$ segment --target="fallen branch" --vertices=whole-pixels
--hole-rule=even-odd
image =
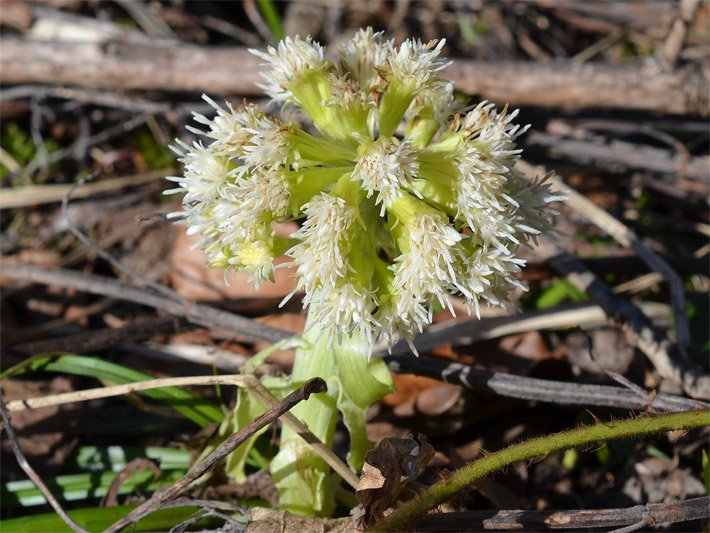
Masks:
[[[478,342],[531,331],[556,330],[578,327],[584,329],[591,329],[605,326],[608,322],[606,314],[598,305],[585,303],[581,304],[564,305],[544,310],[527,311],[512,316],[489,317],[473,320],[465,318],[452,320],[430,326],[425,332],[415,338],[413,343],[418,352],[425,353],[447,342],[454,346],[469,345]],[[639,304],[650,319],[654,321],[667,322],[670,315],[670,309],[667,305],[654,302],[644,302]],[[379,348],[379,354],[390,353],[394,355],[412,354],[407,342],[401,341],[392,347],[389,353],[385,345]]]
[[[470,389],[493,393],[506,397],[565,405],[589,405],[611,407],[643,411],[668,412],[686,411],[703,407],[710,408],[710,404],[696,400],[661,393],[653,396],[652,392],[645,392],[641,395],[622,387],[545,380],[490,371],[451,361],[425,358],[384,356],[384,360],[388,363],[390,370],[396,373],[407,373],[429,377]]]
[[[572,138],[556,134],[535,131],[530,133],[526,140],[530,144],[543,146],[552,152],[582,163],[592,162],[601,166],[608,165],[617,167],[621,164],[625,167],[644,170],[649,172],[681,175],[687,178],[702,181],[706,180],[708,175],[708,157],[694,156],[684,158],[669,150],[652,146],[618,140],[603,142],[597,140],[581,139]]]
[[[644,262],[652,270],[659,273],[668,281],[671,291],[671,304],[675,313],[677,339],[680,350],[680,354],[687,362],[687,349],[690,343],[690,333],[685,311],[685,299],[682,281],[680,277],[667,262],[629,228],[610,214],[573,189],[567,186],[557,177],[551,175],[550,180],[556,192],[562,192],[566,197],[565,204],[570,210],[583,216],[613,238],[624,247],[632,249]],[[532,177],[538,174],[535,168],[524,162],[519,162],[519,168],[526,174]],[[548,252],[542,252],[550,255],[550,249],[557,247],[547,239]],[[561,265],[550,259],[551,263],[558,271]],[[584,271],[589,272],[583,264],[577,261]],[[608,312],[602,303],[599,304]],[[710,389],[705,393],[710,394]]]
[[[249,424],[227,438],[211,453],[201,462],[193,466],[186,475],[171,486],[156,492],[151,498],[109,527],[106,532],[116,532],[139,520],[144,516],[160,508],[164,503],[169,501],[185,491],[191,484],[213,468],[241,444],[260,429],[272,423],[302,401],[307,400],[311,394],[325,392],[327,384],[320,378],[314,378],[309,380],[301,387],[276,404]]]
[[[692,400],[676,396],[659,394],[651,403],[624,388],[551,381],[486,371],[467,365],[432,359],[416,358],[410,355],[383,357],[393,372],[418,374],[458,384],[468,388],[489,391],[503,396],[561,404],[586,405],[595,405],[644,410],[651,408],[661,411],[689,410],[699,405]],[[291,332],[262,325],[243,317],[211,307],[188,303],[180,304],[110,278],[61,269],[53,270],[27,265],[15,265],[3,264],[0,273],[4,278],[20,281],[41,283],[80,290],[146,305],[185,317],[193,323],[212,328],[227,330],[236,339],[248,342],[259,340],[277,342],[292,336]],[[669,403],[662,402],[665,397]]]
[[[710,377],[695,370],[686,359],[681,356],[678,349],[669,339],[654,328],[653,324],[643,312],[632,302],[616,294],[604,283],[586,268],[581,261],[560,250],[554,242],[540,240],[550,263],[559,272],[567,277],[571,283],[584,292],[604,310],[612,321],[616,323],[626,335],[629,343],[638,348],[644,353],[662,377],[670,379],[681,385],[684,391],[694,398],[710,400]]]
[[[251,54],[244,47],[205,47],[171,41],[156,41],[106,40],[102,42],[73,43],[52,41],[33,41],[8,37],[0,39],[0,67],[5,85],[37,83],[123,91],[132,89],[159,90],[174,92],[209,92],[214,95],[254,95],[260,92],[257,87],[262,60]],[[443,77],[451,79],[460,90],[501,104],[508,103],[515,106],[569,107],[582,108],[620,108],[679,114],[708,116],[708,70],[690,66],[667,73],[658,72],[652,65],[638,64],[611,65],[599,64],[576,65],[568,61],[543,64],[528,62],[492,62],[457,60],[442,73]]]
[[[683,501],[642,505],[627,508],[551,511],[508,510],[498,511],[483,511],[440,513],[429,515],[417,522],[417,529],[431,532],[497,530],[534,530],[615,527],[645,522],[646,526],[685,522],[690,520],[707,519],[710,515],[710,497],[706,496]]]
[[[69,184],[49,184],[45,185],[34,185],[16,188],[0,188],[0,209],[16,208],[55,202],[60,202],[75,185]],[[163,169],[125,177],[105,179],[94,183],[88,183],[71,195],[75,198],[85,198],[98,194],[113,192],[124,188],[131,187],[157,181],[174,171],[170,169]]]
[[[261,341],[277,342],[293,335],[286,331],[259,324],[247,318],[211,307],[190,302],[180,302],[169,299],[144,288],[139,288],[110,278],[64,269],[46,269],[24,264],[13,264],[3,263],[0,267],[0,275],[6,279],[60,286],[140,304],[165,311],[174,315],[184,317],[194,324],[227,331],[236,340],[247,342]]]
[[[458,491],[484,477],[509,465],[559,451],[592,443],[622,438],[637,437],[654,433],[683,429],[689,429],[710,425],[710,410],[699,410],[652,417],[645,417],[598,424],[529,440],[490,454],[460,469],[449,477],[430,486],[422,493],[376,524],[374,531],[398,531],[414,523],[429,510],[451,499]]]
[[[186,325],[185,321],[172,316],[168,316],[139,321],[119,328],[108,328],[77,333],[60,337],[46,338],[41,340],[15,345],[13,349],[25,353],[34,355],[38,354],[62,352],[81,353],[94,352],[112,347],[124,342],[133,342],[147,339],[161,334],[172,334]]]

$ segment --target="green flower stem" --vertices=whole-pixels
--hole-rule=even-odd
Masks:
[[[621,438],[626,438],[659,432],[692,428],[710,425],[710,410],[697,410],[666,415],[645,417],[597,424],[530,440],[509,447],[489,455],[462,468],[450,477],[431,486],[423,493],[375,525],[374,531],[396,531],[412,525],[429,510],[449,500],[455,493],[489,474],[514,463],[535,458],[559,451],[592,443]]]
[[[366,451],[371,447],[366,432],[366,412],[368,407],[393,390],[391,374],[385,363],[379,358],[368,359],[368,354],[362,353],[362,345],[357,334],[343,335],[341,339],[329,338],[330,332],[323,332],[313,321],[313,317],[309,316],[302,344],[297,351],[290,382],[295,387],[313,377],[324,377],[328,386],[328,393],[315,395],[306,403],[297,406],[290,412],[298,418],[328,447],[332,447],[336,424],[341,414],[350,436],[350,449],[347,462],[355,472],[361,469]],[[324,460],[317,455],[303,439],[286,426],[282,430],[280,449],[271,464],[271,473],[280,496],[280,508],[303,515],[330,516],[334,507],[333,489],[330,468]]]
[[[330,516],[334,505],[328,479],[330,468],[290,427],[284,426],[282,430],[279,454],[272,460],[271,471],[275,484],[279,491],[280,508],[303,515],[320,516]],[[312,398],[308,406],[304,405],[294,407],[291,412],[309,428],[327,447],[332,448],[335,429],[338,417],[337,401],[329,394],[318,394]],[[330,376],[334,373],[332,354],[317,343],[309,344],[297,349],[291,377],[293,386],[297,386],[314,376]],[[329,382],[329,393],[332,386]]]

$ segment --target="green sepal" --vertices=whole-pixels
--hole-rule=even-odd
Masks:
[[[379,133],[380,137],[388,137],[392,136],[403,118],[406,111],[410,105],[416,94],[414,84],[412,83],[404,83],[400,80],[392,79],[387,89],[382,98],[379,113]]]
[[[329,138],[347,142],[351,137],[351,132],[348,126],[347,110],[340,106],[334,105],[325,105],[333,99],[330,81],[326,70],[312,70],[304,73],[288,85],[296,101],[304,112],[312,119],[313,123],[320,133]]]

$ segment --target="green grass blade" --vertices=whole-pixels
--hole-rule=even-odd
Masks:
[[[88,473],[64,475],[46,480],[47,487],[63,501],[79,501],[94,498],[100,498],[106,495],[109,487],[118,474],[114,472]],[[5,483],[0,490],[0,499],[3,507],[27,507],[46,504],[46,500],[31,480],[19,480]],[[129,494],[137,488],[149,493],[172,484],[184,475],[185,470],[175,470],[164,472],[159,480],[153,481],[153,473],[148,469],[141,469],[132,473],[120,487],[118,494],[122,495]]]
[[[52,355],[32,358],[21,364],[6,370],[0,377],[4,378],[10,375],[19,375],[33,372],[46,371],[65,373],[96,378],[102,381],[117,384],[122,384],[155,379],[152,375],[109,362],[97,357],[91,357],[75,355]],[[205,399],[182,388],[176,387],[166,387],[142,391],[139,392],[153,399],[165,402],[178,412],[202,427],[223,420],[224,414],[220,407]]]
[[[8,519],[0,521],[0,530],[4,533],[35,533],[39,532],[72,533],[66,524],[54,513],[35,515]],[[136,505],[124,505],[112,507],[96,507],[68,511],[69,516],[87,531],[103,531],[116,521],[134,509]],[[197,507],[177,507],[179,508],[164,509],[150,514],[131,527],[130,531],[138,532],[153,531],[168,531],[174,526],[190,518],[198,509]],[[219,526],[221,521],[215,517],[208,517],[196,523],[195,527],[199,529],[212,529]]]
[[[187,470],[191,463],[191,455],[188,450],[158,447],[133,447],[111,446],[102,447],[90,446],[82,446],[72,456],[75,467],[82,470],[95,471],[108,471],[118,472],[124,469],[131,460],[144,457],[154,460],[161,470]]]
[[[285,36],[285,32],[282,24],[281,19],[275,4],[272,0],[256,0],[261,13],[274,38],[278,41],[282,40]]]

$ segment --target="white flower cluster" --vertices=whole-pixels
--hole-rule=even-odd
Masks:
[[[529,183],[513,168],[520,153],[514,142],[526,129],[514,124],[517,112],[498,111],[486,101],[468,110],[455,100],[452,84],[438,75],[447,64],[438,57],[444,43],[406,41],[398,46],[369,29],[360,31],[339,49],[336,59],[328,60],[322,47],[308,38],[288,38],[265,52],[254,51],[267,62],[264,90],[274,101],[301,108],[312,122],[304,128],[269,116],[248,105],[238,109],[228,103],[225,110],[206,97],[216,111],[214,119],[194,115],[205,131],[190,129],[208,139],[189,146],[179,141],[176,149],[185,168],[183,176],[172,178],[180,187],[169,192],[184,192],[182,217],[192,234],[200,234],[212,266],[247,271],[256,284],[273,277],[273,259],[285,254],[297,265],[296,291],[302,292],[313,323],[334,337],[358,334],[366,351],[376,342],[391,344],[402,337],[409,341],[431,322],[436,304],[453,310],[451,295],[462,295],[477,314],[481,299],[500,306],[513,286],[523,286],[515,277],[525,262],[515,257],[516,250],[552,227],[551,202],[558,200],[543,182]],[[277,237],[271,223],[285,219],[303,220],[302,227],[288,238]]]

